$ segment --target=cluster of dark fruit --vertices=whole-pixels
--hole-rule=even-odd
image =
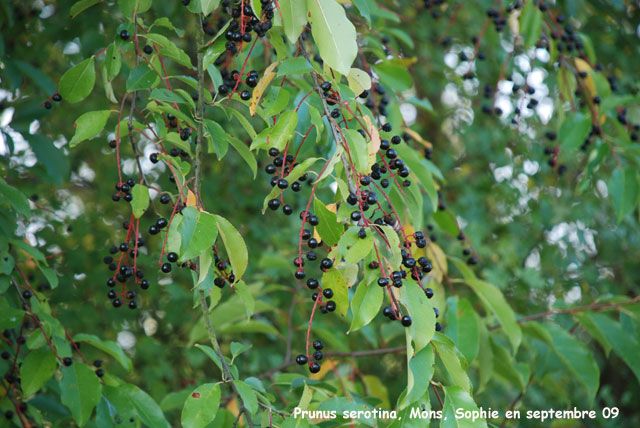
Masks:
[[[386,108],[390,101],[389,97],[386,94],[386,90],[383,86],[378,83],[373,85],[373,91],[364,90],[358,97],[366,100],[364,104],[368,108],[373,111],[377,109],[377,114],[382,116],[386,116],[387,114]],[[376,95],[378,99],[376,103],[376,101]]]
[[[548,157],[547,162],[550,167],[555,168],[557,163],[557,148],[545,147],[544,150],[544,154]],[[552,131],[546,131],[545,136],[548,140],[554,142],[557,138],[557,134]],[[557,169],[559,175],[563,175],[566,171],[567,168],[565,164],[560,164]],[[590,143],[591,134],[586,140],[584,144],[582,149],[586,151],[586,149]],[[591,133],[593,135],[593,129]]]
[[[274,16],[274,5],[272,0],[261,0],[262,10],[262,17],[257,16],[247,0],[246,2],[223,0],[221,4],[223,11],[231,16],[232,20],[228,26],[225,35],[226,42],[225,47],[229,55],[236,55],[239,50],[237,44],[247,43],[252,41],[253,38],[251,33],[255,32],[258,37],[263,38],[272,27],[272,20]],[[227,25],[225,21],[221,19],[218,23],[217,31],[209,20],[203,21],[203,29],[207,34],[214,35]],[[216,65],[221,65],[225,60],[225,56],[220,56],[215,62]]]
[[[313,346],[315,350],[311,357],[314,361],[309,362],[307,355],[301,354],[297,356],[295,360],[297,364],[302,365],[308,364],[309,371],[312,373],[318,373],[321,367],[319,361],[321,361],[324,356],[322,350],[324,347],[323,342],[320,340],[313,341]]]
[[[58,102],[62,101],[62,97],[59,93],[55,93],[50,99],[56,102]],[[43,104],[46,109],[51,109],[53,106],[53,104],[48,100]]]
[[[630,134],[630,140],[636,142],[639,138],[638,133],[640,130],[640,124],[631,124],[627,119],[627,108],[621,108],[618,113],[617,120],[629,130]]]
[[[232,284],[235,282],[235,276],[228,261],[222,260],[218,253],[214,252],[214,258],[215,266],[218,272],[214,280],[214,285],[220,288],[224,288],[227,281]]]
[[[489,9],[487,12],[487,16],[491,19],[493,24],[496,31],[497,32],[501,32],[504,28],[505,25],[507,21],[505,17],[501,15],[502,14],[498,11],[494,9]]]
[[[117,203],[121,198],[121,194],[124,194],[123,198],[125,202],[130,202],[133,200],[133,196],[131,192],[136,183],[132,178],[128,178],[124,183],[119,183],[115,185],[116,192],[112,196],[112,200]]]
[[[438,19],[440,16],[440,12],[439,8],[442,4],[446,3],[446,0],[424,0],[424,5],[425,9],[429,12],[434,19]]]
[[[230,72],[227,70],[222,70],[221,75],[223,79],[223,84],[218,87],[218,93],[222,96],[228,95],[237,85],[239,86],[238,81],[242,79],[242,75],[237,69]],[[250,88],[255,88],[258,82],[258,71],[253,70],[248,73],[244,83]],[[246,101],[251,98],[251,92],[245,89],[240,92],[241,99]]]
[[[124,297],[128,301],[127,306],[131,309],[137,309],[137,302],[134,300],[136,296],[136,292],[132,290],[128,291],[122,296],[118,297],[123,293],[118,293],[113,289],[117,283],[126,284],[132,277],[138,283],[142,289],[148,289],[150,284],[148,280],[144,278],[144,271],[122,263],[124,259],[124,253],[129,252],[130,258],[137,258],[136,248],[130,248],[128,243],[124,242],[117,246],[112,246],[109,251],[110,255],[105,256],[103,260],[110,270],[115,272],[113,277],[109,278],[106,283],[109,288],[107,296],[112,302],[113,307],[118,307],[122,306]],[[145,244],[144,240],[138,236],[137,245],[138,249]],[[121,253],[120,257],[116,261],[114,257],[117,253]],[[123,225],[127,230],[130,226],[126,221]]]
[[[336,307],[335,302],[331,300],[334,295],[333,290],[327,287],[323,288],[318,280],[314,278],[308,278],[306,282],[307,287],[311,290],[319,289],[322,293],[316,292],[312,293],[312,301],[318,301],[320,298],[321,305],[318,309],[324,314],[335,311]],[[307,229],[303,229],[300,237],[306,244],[309,249],[305,254],[307,261],[314,262],[318,260],[316,249],[322,247],[322,242],[313,237],[311,231]],[[300,256],[293,259],[293,265],[297,268],[293,276],[300,281],[307,277],[307,273],[304,268],[305,264],[305,260]],[[320,268],[322,272],[329,270],[335,265],[332,259],[326,257],[320,260]],[[311,213],[307,213],[304,221],[315,227],[319,224],[319,218]],[[306,215],[304,211],[300,213],[301,220]],[[323,303],[324,298],[329,301]]]
[[[290,184],[286,177],[297,164],[293,155],[289,154],[285,156],[280,156],[279,150],[275,148],[271,148],[268,153],[273,159],[272,163],[266,165],[265,172],[272,176],[269,183],[273,187],[277,186],[281,191],[289,188],[294,192],[299,192],[302,188],[302,183],[307,182],[308,176],[306,173],[302,175],[295,181]],[[279,198],[274,198],[268,201],[268,207],[272,210],[277,210],[281,205]],[[292,215],[293,209],[289,204],[283,204],[282,209],[285,215]]]

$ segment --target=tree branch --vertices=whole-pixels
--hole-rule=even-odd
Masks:
[[[204,98],[204,81],[203,54],[200,49],[204,44],[204,34],[202,24],[203,23],[199,22],[199,30],[197,33],[197,66],[198,88],[198,98],[196,114],[197,129],[194,168],[194,192],[196,196],[196,201],[201,201],[200,194],[202,159],[203,152],[202,148],[203,140]],[[217,335],[211,323],[209,316],[209,310],[204,290],[199,291],[202,313],[207,329],[209,338],[213,348],[220,360],[221,364],[223,381],[231,381],[230,384],[240,403],[240,410],[234,426],[237,424],[241,414],[244,414],[248,427],[254,427],[251,416],[244,403],[239,391],[235,385],[234,378],[224,357],[217,339]],[[200,265],[200,259],[196,259],[196,276],[199,277]]]
[[[541,313],[534,314],[520,318],[516,322],[520,324],[534,320],[561,314],[573,314],[579,312],[590,311],[597,312],[618,309],[623,306],[640,303],[640,296],[638,296],[626,302],[610,302],[598,304],[596,300],[593,304],[558,310],[551,310]],[[501,324],[496,324],[488,327],[488,330],[492,330],[500,328]]]
[[[316,72],[312,70],[311,74],[314,82],[314,88],[318,93],[322,103],[324,111],[330,126],[336,144],[341,144],[346,149],[346,142],[339,136],[339,132],[336,127],[336,123],[331,118],[330,112],[323,92],[320,86]],[[348,183],[349,191],[354,194],[356,194],[357,190],[353,182],[350,172],[350,168],[344,153],[342,153],[341,160],[344,168]],[[310,64],[311,60],[307,51],[304,45],[304,41],[300,37],[299,42],[300,50],[302,54]]]
[[[406,352],[406,346],[399,346],[401,347],[376,349],[350,352],[334,352],[324,353],[325,357],[347,357],[354,358],[377,355],[381,355],[385,354]],[[293,360],[289,360],[279,365],[258,376],[258,378],[262,378],[269,377],[278,372],[297,363]]]

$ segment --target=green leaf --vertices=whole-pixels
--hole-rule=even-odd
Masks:
[[[520,392],[524,392],[526,388],[526,379],[523,379],[521,373],[517,370],[514,359],[509,354],[508,350],[504,347],[499,345],[492,340],[490,340],[492,349],[494,374],[500,375],[515,386]]]
[[[247,311],[247,315],[250,316],[252,315],[255,309],[255,300],[252,294],[244,281],[240,280],[236,280],[235,285],[235,290],[238,294],[243,302]]]
[[[61,398],[62,403],[70,410],[73,417],[77,424],[81,427],[87,423],[92,413],[93,409],[100,400],[102,387],[95,373],[85,364],[76,361],[70,366],[62,368],[62,378],[60,382]]]
[[[367,21],[369,27],[371,27],[371,10],[376,4],[372,4],[372,0],[354,0],[353,2],[358,9],[363,18]]]
[[[220,2],[220,0],[200,0],[201,8],[202,12],[205,16],[210,14],[211,13],[219,6]]]
[[[348,265],[353,265],[368,256],[373,248],[374,242],[373,231],[368,230],[365,238],[363,239],[359,238],[358,234],[360,227],[356,226],[352,226],[343,234],[338,243],[339,253],[344,259],[345,263]]]
[[[235,358],[253,347],[252,346],[251,344],[240,343],[238,342],[231,342],[230,347],[232,355],[232,359],[236,359]]]
[[[221,392],[219,384],[211,383],[207,383],[199,386],[188,396],[184,404],[181,417],[181,423],[184,428],[204,428],[214,420],[219,409],[220,403]]]
[[[104,128],[111,113],[111,110],[103,110],[99,111],[93,111],[85,113],[78,118],[75,123],[76,130],[74,135],[70,142],[70,149],[76,146],[81,142],[92,139],[98,135]]]
[[[349,154],[348,155],[351,161],[355,163],[356,170],[361,174],[369,174],[370,170],[368,166],[368,159],[367,144],[363,136],[357,131],[353,129],[344,130],[344,133],[349,150]]]
[[[106,385],[103,388],[103,394],[102,398],[98,404],[96,410],[96,421],[99,428],[109,428],[120,425],[125,421],[129,421],[131,418],[138,419],[138,413],[127,396],[118,387]],[[184,399],[179,405],[182,406]]]
[[[74,18],[87,9],[101,2],[101,0],[80,0],[73,4],[70,9],[70,18]]]
[[[520,327],[516,321],[514,312],[499,289],[487,282],[478,279],[475,275],[464,262],[456,258],[452,258],[458,269],[462,273],[466,283],[470,286],[483,303],[487,309],[494,313],[501,325],[501,327],[510,340],[514,353],[517,350],[522,338],[522,333]]]
[[[197,344],[194,346],[199,349],[206,355],[214,362],[221,372],[223,371],[222,365],[219,356],[210,346]],[[238,377],[238,371],[236,366],[231,365],[231,361],[226,357],[224,357],[228,365],[232,375],[235,377]]]
[[[639,190],[637,176],[635,168],[630,167],[625,169],[617,168],[615,169],[608,184],[609,191],[615,207],[617,215],[617,222],[619,223],[630,213],[635,209],[638,201]]]
[[[242,381],[236,380],[234,382],[237,388],[243,403],[245,407],[251,415],[255,414],[258,408],[258,402],[257,397],[255,392],[250,385]]]
[[[154,88],[149,97],[150,99],[154,99],[160,101],[172,103],[185,103],[186,101],[185,99],[172,91],[162,88]]]
[[[574,150],[581,146],[589,135],[592,128],[592,123],[589,117],[577,112],[566,118],[563,122],[558,133],[558,139],[563,148],[564,149],[570,151]]]
[[[121,69],[122,61],[122,56],[115,41],[114,43],[110,44],[105,53],[105,59],[103,65],[103,72],[106,76],[107,81],[111,81],[117,76]]]
[[[178,227],[178,231],[181,236],[181,247],[180,260],[183,261],[189,260],[199,256],[203,252],[211,249],[216,240],[218,233],[216,216],[204,211],[200,211],[193,206],[189,206],[183,210],[183,219],[181,223]]]
[[[411,174],[415,175],[429,197],[433,212],[437,212],[438,203],[438,194],[433,176],[426,162],[418,152],[406,144],[400,144],[394,147],[397,151],[399,155],[406,163],[410,170]],[[455,234],[457,235],[457,224],[454,223]],[[440,211],[436,214],[441,213],[449,217],[448,213]]]
[[[599,384],[600,371],[598,366],[588,348],[581,342],[569,334],[566,330],[555,324],[547,323],[544,326],[551,335],[553,344],[553,349],[555,353],[560,360],[584,387],[586,391],[589,403],[593,403]]]
[[[275,148],[281,151],[285,148],[287,142],[293,137],[298,120],[297,111],[291,110],[282,114],[278,119],[275,125],[262,131],[253,141],[250,148],[252,150],[255,148]]]
[[[412,78],[406,66],[403,65],[392,60],[388,60],[373,66],[375,73],[379,76],[381,81],[386,85],[397,91],[404,91],[412,87]]]
[[[95,82],[95,75],[94,58],[92,57],[81,62],[65,72],[62,76],[59,83],[59,92],[65,101],[71,103],[76,103],[86,98],[92,92]]]
[[[228,141],[240,155],[250,168],[253,174],[253,178],[255,179],[257,174],[257,162],[255,156],[243,142],[233,136],[229,136]]]
[[[147,393],[136,386],[131,384],[119,385],[121,392],[125,393],[137,411],[141,421],[143,423],[149,427],[158,428],[170,428],[170,425],[166,419],[162,411],[158,405]],[[96,378],[95,374],[91,374]]]
[[[348,288],[345,280],[340,270],[333,268],[324,272],[322,276],[321,283],[323,289],[330,288],[333,290],[334,294],[333,300],[335,300],[337,312],[342,316],[346,315],[349,305],[349,301]]]
[[[31,212],[30,207],[28,200],[24,194],[20,191],[14,187],[6,183],[6,181],[0,176],[0,201],[4,200],[8,202],[13,208],[17,212],[25,216],[29,216]]]
[[[38,160],[46,169],[47,175],[53,184],[60,186],[69,179],[70,169],[70,163],[69,156],[66,155],[63,150],[56,147],[53,141],[39,134],[25,135],[25,137],[28,141]]]
[[[216,214],[218,228],[228,254],[236,281],[239,281],[246,270],[248,263],[248,253],[246,245],[241,235],[233,225],[228,220]]]
[[[291,58],[284,61],[278,65],[278,76],[299,75],[307,73],[313,71],[313,67],[302,55],[297,57]],[[282,1],[281,3],[281,9],[282,7]]]
[[[435,333],[432,340],[432,343],[435,347],[436,352],[450,377],[453,384],[460,387],[471,394],[472,385],[467,373],[467,363],[462,354],[458,352],[453,342],[447,337],[439,333]]]
[[[593,338],[603,347],[606,356],[608,357],[612,347],[611,343],[607,337],[610,333],[609,330],[603,331],[599,326],[605,323],[596,324],[591,317],[586,314],[582,313],[578,313],[573,315],[580,324],[589,334]]]
[[[139,90],[149,89],[156,85],[159,81],[159,77],[156,72],[145,65],[141,64],[134,68],[130,73],[127,80],[126,84],[126,88],[127,92]]]
[[[290,42],[295,44],[303,29],[303,28],[307,21],[307,10],[303,1],[297,0],[279,0],[279,5],[282,16],[284,32]]]
[[[446,325],[447,325],[446,333],[452,340],[464,355],[468,362],[472,362],[478,354],[479,348],[479,319],[470,302],[466,299],[458,300],[458,297],[454,296],[447,299]]]
[[[403,397],[402,404],[397,407],[405,407],[403,406],[417,401],[421,399],[425,396],[434,372],[434,354],[433,347],[427,346],[422,349],[413,356],[408,356],[408,364],[411,375],[410,380],[407,385],[407,394]]]
[[[408,99],[407,102],[425,110],[431,113],[435,113],[433,106],[430,101],[426,98],[418,98],[414,96]]]
[[[344,230],[344,226],[340,223],[337,222],[337,215],[326,207],[320,200],[316,198],[314,203],[315,213],[319,220],[319,222],[316,228],[323,242],[329,246],[334,246],[340,239]]]
[[[526,50],[533,46],[540,37],[542,28],[543,19],[543,15],[539,8],[532,4],[525,4],[520,19],[520,32],[524,39],[524,45]]]
[[[19,60],[15,60],[14,63],[17,67],[22,72],[33,81],[33,83],[42,88],[45,92],[49,94],[53,94],[57,89],[55,84],[41,69],[34,66],[24,61]]]
[[[471,412],[478,412],[479,410],[471,395],[465,390],[457,386],[444,386],[445,396],[445,400],[443,406],[443,413],[440,428],[487,428],[487,423],[483,417],[475,421],[465,418],[456,418],[456,411]]]
[[[113,357],[125,370],[129,371],[133,370],[133,365],[131,359],[127,356],[116,342],[103,340],[94,335],[80,333],[73,337],[74,342],[85,342]]]
[[[408,328],[410,336],[414,343],[415,352],[418,352],[428,345],[435,331],[435,321],[436,323],[435,313],[429,300],[420,286],[414,281],[410,279],[406,279],[402,288],[401,300],[412,319],[412,324]]]
[[[383,301],[383,289],[376,284],[371,284],[367,285],[363,280],[357,288],[351,303],[351,308],[353,316],[352,322],[350,327],[348,333],[355,331],[370,323],[379,311]]]
[[[126,18],[132,19],[134,12],[138,13],[142,13],[147,11],[151,6],[153,0],[118,0],[118,4],[121,11]]]
[[[21,386],[24,396],[28,397],[37,392],[53,375],[57,366],[57,361],[52,351],[47,347],[46,346],[29,353],[23,361],[20,368]]]
[[[623,328],[621,324],[615,321],[606,315],[602,314],[592,313],[587,316],[602,332],[606,332],[606,338],[611,344],[615,353],[627,364],[640,382],[640,360],[638,357],[640,354],[640,344],[637,337],[635,337]]]
[[[309,10],[313,38],[319,50],[320,56],[327,65],[343,75],[349,74],[350,68],[357,55],[358,48],[356,40],[356,29],[346,16],[344,8],[334,0],[307,0],[308,12]]]
[[[225,155],[228,149],[228,144],[230,136],[226,132],[217,122],[211,120],[205,119],[205,125],[209,135],[211,144],[216,154],[218,159],[221,160]],[[210,147],[210,152],[212,151]],[[255,172],[254,177],[255,179]]]

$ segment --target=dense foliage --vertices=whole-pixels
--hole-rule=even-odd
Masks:
[[[640,191],[639,5],[625,0],[500,1],[306,0],[79,0],[30,1],[0,3],[0,168],[0,375],[0,427],[133,426],[163,427],[300,426],[546,426],[550,420],[526,419],[526,410],[595,410],[597,418],[555,420],[554,426],[638,426],[640,385],[640,245],[638,200]],[[471,410],[498,409],[499,416],[456,420],[456,409]],[[343,411],[393,410],[382,415],[362,414],[344,418]],[[336,416],[300,417],[300,411],[337,411]],[[521,420],[504,417],[510,409],[522,410]]]

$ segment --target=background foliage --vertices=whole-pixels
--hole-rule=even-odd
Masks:
[[[211,426],[232,426],[243,409],[261,426],[339,426],[344,420],[301,420],[287,417],[296,406],[307,409],[421,409],[484,408],[549,409],[619,407],[621,417],[585,422],[590,426],[637,426],[640,368],[638,190],[638,5],[628,1],[385,1],[281,0],[274,10],[273,29],[227,57],[223,27],[230,18],[220,1],[127,1],[59,1],[2,2],[0,6],[1,149],[0,212],[0,319],[3,381],[0,391],[1,426]],[[304,282],[293,278],[301,224],[298,213],[307,209],[313,179],[336,150],[335,128],[360,129],[366,116],[384,139],[403,135],[398,151],[411,172],[410,198],[388,190],[408,233],[424,230],[429,244],[424,252],[434,267],[422,280],[435,294],[430,301],[411,279],[394,292],[415,323],[408,329],[383,317],[376,281],[380,273],[367,267],[376,256],[368,242],[357,264],[340,252],[333,268],[322,274],[308,261],[305,269],[334,288],[337,311],[313,316],[311,339],[324,341],[322,369],[315,375],[292,361],[304,352],[313,303]],[[185,267],[164,275],[157,264],[165,234],[148,235],[148,227],[172,213],[153,190],[149,208],[140,183],[132,204],[110,200],[119,179],[116,152],[109,142],[119,137],[123,177],[141,181],[128,133],[132,132],[148,186],[178,194],[165,163],[151,164],[148,156],[157,151],[151,139],[134,130],[144,130],[150,122],[170,151],[169,141],[198,156],[179,157],[202,175],[181,217],[205,217],[189,246],[172,235],[168,243],[197,269],[213,257],[212,242],[237,275],[235,289],[214,287],[212,274],[199,282]],[[146,243],[137,261],[152,286],[139,292],[137,309],[113,308],[106,294],[110,272],[102,259],[128,235],[122,224],[132,220],[132,209],[141,211],[140,230]],[[317,157],[300,192],[285,191],[283,202],[292,206],[294,215],[264,209],[270,191],[266,134],[270,144],[300,148],[298,161]],[[357,242],[357,230],[335,223],[332,203],[347,208],[348,180],[338,155],[330,178],[320,183],[310,210],[320,217],[318,232],[326,244]],[[223,70],[241,69],[244,61],[261,77],[275,73],[253,118],[250,105],[236,94],[230,103],[219,90]],[[338,125],[325,116],[316,80],[329,81],[359,117]],[[166,114],[174,101],[194,128],[188,142],[166,136]],[[208,316],[235,380],[230,383],[203,319],[199,291],[211,293]],[[354,155],[371,150],[374,138],[353,133],[345,143]],[[353,423],[365,426],[424,426],[425,421],[360,420]],[[372,107],[355,98],[373,77]],[[153,45],[154,53],[136,56],[135,38]],[[400,265],[399,246],[381,256]],[[435,332],[431,306],[438,308],[442,332]],[[347,226],[349,211],[338,208],[338,220]],[[553,426],[582,426],[582,421],[564,421]],[[357,159],[346,166],[361,173]],[[521,420],[519,426],[538,426],[538,422]],[[64,95],[61,102],[50,101],[57,91]],[[452,426],[451,418],[430,424]],[[378,246],[382,235],[370,227]],[[245,242],[249,258],[243,273]],[[485,421],[499,427],[503,418]],[[198,61],[208,65],[198,75]],[[199,129],[203,144],[194,144]],[[393,132],[380,130],[388,121]]]

